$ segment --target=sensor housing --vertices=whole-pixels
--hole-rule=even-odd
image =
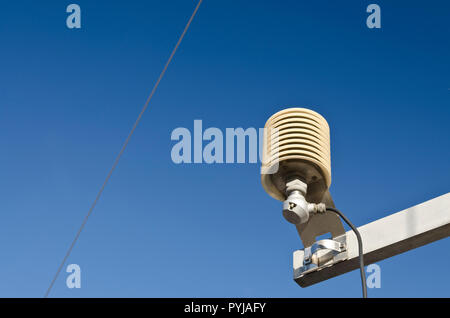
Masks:
[[[306,200],[313,203],[319,203],[324,194],[331,184],[330,132],[327,121],[317,112],[303,108],[289,108],[278,112],[269,118],[265,125],[265,129],[263,145],[263,161],[261,180],[265,191],[274,198],[283,201],[288,197],[287,184],[290,180],[297,179],[305,183],[308,188],[307,192],[305,188]],[[263,171],[270,171],[266,174]]]

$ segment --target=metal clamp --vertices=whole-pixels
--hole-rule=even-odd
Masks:
[[[346,247],[346,234],[332,239],[324,239],[316,242],[303,250],[303,265],[295,275],[298,276],[302,276],[308,273],[344,260],[348,258]],[[325,253],[318,253],[322,251],[329,251]]]
[[[331,250],[336,252],[339,253],[345,251],[345,243],[342,243],[334,240],[328,239],[324,239],[314,243],[311,247],[311,254],[315,254],[318,250],[325,249]]]

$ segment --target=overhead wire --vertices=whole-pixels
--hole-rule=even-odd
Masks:
[[[191,24],[203,0],[199,0],[183,31],[169,57],[152,90],[134,124],[113,164],[96,197],[83,221],[74,238],[71,244],[57,270],[43,298],[47,298],[63,267],[71,253],[76,243],[90,216],[102,194],[112,174],[115,169],[133,134],[140,121],[150,102],[172,59]]]

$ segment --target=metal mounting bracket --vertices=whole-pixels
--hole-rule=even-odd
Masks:
[[[307,222],[302,224],[296,225],[297,230],[305,248],[312,246],[316,242],[316,238],[327,233],[331,233],[331,238],[334,239],[346,233],[345,229],[340,219],[336,214],[332,213],[315,213],[317,214],[312,214]],[[328,190],[327,190],[321,198],[311,198],[307,196],[308,202],[315,203],[323,203],[327,206],[331,207],[335,207],[334,203]]]
[[[450,192],[443,195],[374,221],[358,228],[363,241],[364,263],[368,265],[436,241],[450,236]],[[349,231],[345,234],[346,246],[346,251],[336,255],[328,262],[318,266],[305,260],[305,253],[309,253],[309,259],[314,260],[314,252],[323,254],[324,250],[319,246],[319,250],[312,251],[305,249],[295,251],[293,257],[294,280],[302,287],[306,287],[359,268],[359,250],[356,236],[353,231]],[[332,239],[337,242],[337,237]]]
[[[348,258],[347,252],[346,231],[339,217],[332,213],[318,213],[310,216],[308,222],[296,226],[304,247],[304,256],[303,265],[295,270],[293,276],[297,278],[307,274],[335,264]],[[327,206],[335,206],[330,194],[327,190],[322,198],[312,198],[314,203],[314,201],[323,203]],[[327,233],[331,233],[331,239],[325,239],[316,241],[316,238]]]
[[[348,258],[347,249],[346,234],[333,239],[326,239],[315,242],[313,245],[304,249],[303,265],[294,271],[294,277],[297,278],[301,277],[307,274],[335,264]]]

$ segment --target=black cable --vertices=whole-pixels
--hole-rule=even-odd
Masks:
[[[362,286],[363,298],[367,298],[367,290],[365,273],[364,268],[364,257],[362,239],[360,234],[356,227],[338,210],[334,208],[330,207],[326,207],[326,210],[329,211],[333,212],[339,215],[348,225],[354,232],[357,238],[358,244],[359,256],[360,270]]]

